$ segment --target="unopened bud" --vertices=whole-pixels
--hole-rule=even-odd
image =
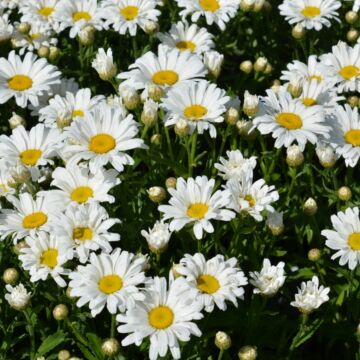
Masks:
[[[11,129],[14,129],[19,126],[26,126],[26,122],[24,118],[14,112],[12,112],[12,116],[11,117],[8,121]]]
[[[38,50],[37,51],[38,56],[42,58],[48,58],[50,54],[50,50],[48,46],[40,46]]]
[[[166,197],[166,191],[163,187],[157,186],[155,186],[148,189],[148,195],[151,201],[158,203],[162,202]]]
[[[158,32],[159,30],[159,24],[156,22],[149,20],[148,19],[145,23],[144,28],[145,33],[146,33],[150,35]]]
[[[51,61],[56,61],[59,57],[61,53],[60,49],[59,48],[54,46],[50,46],[49,50],[49,54],[48,59]]]
[[[338,198],[343,201],[348,201],[350,200],[352,196],[352,192],[350,188],[347,186],[343,186],[338,189]]]
[[[215,344],[219,349],[223,351],[229,349],[231,345],[231,339],[229,335],[224,332],[220,331],[218,331],[215,336]]]
[[[129,110],[133,110],[137,108],[139,106],[140,102],[140,97],[138,93],[135,88],[129,87],[124,87],[119,89],[120,95],[122,98],[124,102],[125,107]]]
[[[176,124],[174,128],[175,133],[179,136],[185,136],[189,134],[190,130],[190,128],[187,121],[184,119],[180,119]]]
[[[259,100],[258,96],[254,95],[252,95],[247,91],[245,91],[244,98],[243,112],[248,116],[250,117],[254,117],[257,114],[259,106]]]
[[[321,252],[318,248],[314,248],[310,250],[309,249],[308,255],[308,259],[311,261],[315,262],[319,260],[321,256]]]
[[[264,57],[260,57],[255,61],[254,66],[254,70],[258,72],[263,72],[265,69],[268,63],[268,60]]]
[[[81,44],[87,46],[93,44],[93,43],[95,39],[95,35],[96,29],[91,25],[87,25],[79,31],[78,36],[79,40]]]
[[[155,125],[157,121],[158,117],[158,104],[154,101],[150,99],[144,103],[144,105],[143,110],[141,116],[141,120],[145,125],[150,127]]]
[[[57,304],[53,310],[53,315],[54,319],[58,320],[59,321],[63,320],[67,318],[69,313],[68,307],[64,304]]]
[[[30,246],[23,240],[19,242],[14,246],[14,248],[13,249],[15,254],[18,255],[22,254],[21,253],[21,250],[25,248],[27,248]]]
[[[231,125],[235,125],[236,123],[239,119],[239,111],[233,107],[231,107],[226,111],[225,116],[225,120],[227,124]]]
[[[316,148],[316,153],[318,157],[319,161],[322,166],[326,168],[330,168],[333,167],[336,161],[336,155],[334,150],[332,146],[325,144],[318,144]]]
[[[287,152],[286,161],[289,166],[294,167],[300,166],[304,161],[304,156],[298,145],[293,145],[287,148]]]
[[[181,277],[182,275],[179,271],[181,267],[181,265],[180,264],[176,264],[174,263],[171,269],[172,274],[174,278],[175,279]]]
[[[359,104],[359,97],[355,95],[351,96],[350,95],[347,99],[347,103],[353,108],[358,106]]]
[[[246,60],[242,62],[241,61],[240,67],[239,67],[241,71],[246,72],[244,73],[249,74],[251,73],[253,69],[253,65],[251,61],[250,60]]]
[[[206,67],[207,67],[209,72],[214,78],[218,78],[220,74],[224,58],[224,55],[219,53],[216,51],[212,50],[204,53],[204,58],[203,60]]]
[[[256,0],[242,0],[240,4],[241,11],[242,10],[248,12],[252,11],[254,9],[255,1]]]
[[[317,203],[316,203],[315,199],[314,199],[310,197],[305,201],[303,209],[305,214],[309,216],[315,215],[318,209]]]
[[[257,357],[257,348],[252,346],[244,346],[239,350],[238,354],[239,360],[255,360]]]
[[[305,28],[299,23],[295,25],[292,30],[292,35],[295,39],[299,40],[303,38],[306,32]]]
[[[264,8],[265,0],[256,0],[254,6],[253,11],[255,12],[259,12],[263,10]]]
[[[18,31],[23,34],[28,34],[31,29],[31,25],[28,23],[20,23],[17,28]]]
[[[257,134],[256,130],[252,130],[250,133],[250,131],[253,126],[253,122],[250,120],[239,120],[236,124],[236,126],[238,130],[239,135],[246,138],[250,140],[256,138]]]
[[[148,87],[148,95],[150,98],[151,99],[157,102],[159,102],[164,95],[164,90],[160,87],[159,86],[154,84],[150,84]]]
[[[106,339],[102,344],[101,348],[104,355],[111,357],[115,355],[119,352],[120,348],[120,345],[118,341],[114,338],[108,338],[110,339]]]
[[[346,22],[350,24],[354,24],[358,19],[358,14],[356,12],[352,11],[348,11],[345,16],[345,18]]]
[[[273,71],[273,67],[269,62],[266,66],[265,70],[262,72],[267,75],[268,75],[272,73]]]
[[[71,356],[70,352],[67,350],[61,350],[60,352],[59,350],[58,356],[58,360],[69,360]]]
[[[152,136],[150,140],[151,144],[153,144],[157,146],[160,146],[162,141],[162,137],[161,134],[156,134],[152,135]]]
[[[357,40],[359,37],[359,31],[356,29],[355,28],[351,28],[347,33],[347,39],[349,42],[353,42],[357,41]]]
[[[299,77],[295,76],[296,77],[293,77],[288,85],[287,90],[292,96],[294,98],[298,98],[301,94],[303,89],[301,80]]]
[[[165,184],[166,188],[176,188],[177,179],[174,177],[170,177],[166,179]]]
[[[14,268],[9,268],[5,270],[3,274],[3,280],[6,284],[15,285],[19,278],[19,272]]]

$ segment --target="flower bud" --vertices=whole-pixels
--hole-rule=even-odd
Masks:
[[[165,223],[162,221],[156,221],[153,227],[148,229],[148,231],[142,230],[141,235],[146,238],[150,251],[156,254],[159,254],[166,250],[171,236],[171,232],[169,229],[169,224]]]
[[[330,168],[333,167],[336,161],[336,155],[334,150],[330,145],[324,144],[319,143],[316,148],[316,153],[318,157],[319,161],[322,166],[326,168]]]
[[[239,112],[236,108],[232,107],[231,107],[226,111],[225,116],[225,120],[227,124],[231,125],[235,125],[236,123],[239,119]]]
[[[257,135],[257,131],[256,130],[250,131],[253,126],[253,122],[250,120],[239,120],[236,124],[236,126],[238,130],[239,135],[246,138],[250,140],[256,138]]]
[[[71,293],[72,289],[69,287],[68,286],[65,293],[67,297],[67,298],[72,299],[76,298],[75,297],[71,295]]]
[[[263,5],[263,10],[267,12],[270,12],[272,10],[272,6],[270,2],[266,0],[265,1]]]
[[[287,90],[292,96],[293,98],[297,98],[301,95],[303,88],[301,79],[297,76],[292,76],[292,77],[288,85]]]
[[[170,177],[168,178],[167,178],[165,182],[166,188],[176,188],[177,179],[174,177]]]
[[[346,186],[343,186],[338,189],[338,198],[343,201],[348,201],[350,200],[352,196],[352,192],[350,188]]]
[[[154,186],[154,187],[149,188],[148,193],[150,200],[156,203],[159,203],[163,201],[166,197],[166,190],[162,187],[158,186]]]
[[[148,92],[148,96],[153,100],[157,102],[159,102],[164,95],[164,90],[160,87],[157,85],[153,84],[149,84],[147,88]]]
[[[48,46],[40,46],[38,50],[37,51],[38,56],[42,58],[48,58],[50,54],[50,50]]]
[[[24,118],[14,112],[12,112],[12,115],[8,121],[11,129],[14,129],[19,126],[26,126],[26,122]]]
[[[87,25],[79,31],[78,36],[79,40],[81,44],[87,46],[93,44],[93,43],[95,39],[95,35],[96,29],[91,25]]]
[[[356,12],[352,11],[348,11],[345,16],[345,18],[346,22],[350,24],[354,24],[358,19],[358,14]]]
[[[347,103],[353,108],[358,106],[359,104],[359,97],[354,95],[353,96],[349,96],[347,99]]]
[[[175,133],[179,136],[185,136],[189,134],[190,130],[190,128],[187,121],[184,119],[179,119],[179,120],[175,125],[174,129]]]
[[[308,255],[308,259],[311,261],[315,262],[319,260],[321,256],[321,252],[318,248],[314,248],[310,250],[309,249]]]
[[[101,348],[104,355],[111,357],[115,355],[119,352],[120,348],[120,345],[118,341],[114,338],[108,338],[110,339],[106,339],[102,344]]]
[[[267,75],[271,74],[273,70],[273,67],[269,62],[266,66],[265,70],[262,72]]]
[[[356,334],[359,338],[360,336],[360,323],[359,323],[356,330]]]
[[[21,253],[21,249],[29,247],[29,245],[23,240],[19,242],[14,246],[14,248],[13,249],[15,254],[18,255],[22,254]]]
[[[117,72],[117,67],[113,60],[113,56],[111,47],[108,49],[106,53],[103,48],[99,48],[96,57],[92,62],[92,66],[97,72],[100,78],[105,81],[108,81],[114,78]]]
[[[304,161],[304,156],[303,154],[298,146],[299,145],[292,145],[287,148],[287,152],[286,161],[289,166],[294,167],[300,166]]]
[[[150,20],[146,20],[144,27],[144,29],[145,33],[150,35],[158,32],[159,30],[159,24],[156,22]]]
[[[53,310],[53,316],[55,320],[59,321],[63,320],[67,318],[69,313],[68,307],[64,304],[57,304]]]
[[[265,69],[268,63],[268,60],[264,57],[260,57],[255,61],[254,66],[254,70],[258,72],[263,72]]]
[[[31,25],[28,23],[22,22],[24,23],[20,23],[17,28],[18,31],[23,34],[28,34],[31,29]]]
[[[205,65],[208,69],[210,74],[215,78],[216,78],[220,75],[222,64],[224,59],[224,55],[221,54],[216,51],[212,50],[204,53],[204,58],[203,60]]]
[[[315,215],[318,209],[317,203],[316,203],[315,199],[314,199],[310,197],[305,201],[303,209],[305,214],[309,216]]]
[[[244,346],[239,350],[238,354],[239,360],[255,360],[257,357],[257,348],[252,346]]]
[[[162,137],[161,134],[156,134],[152,135],[152,136],[150,140],[151,144],[153,144],[157,146],[160,146],[162,141]]]
[[[58,360],[69,360],[71,356],[70,352],[67,350],[61,350],[60,352],[59,350],[58,356]]]
[[[299,23],[295,25],[292,30],[292,35],[295,39],[299,40],[303,38],[306,32],[305,28]]]
[[[246,74],[250,74],[251,73],[253,69],[253,65],[251,61],[250,60],[246,60],[242,62],[241,61],[240,67],[239,65],[240,70],[246,73]]]
[[[60,56],[61,52],[59,48],[54,46],[50,46],[49,50],[49,54],[48,59],[51,61],[56,61]]]
[[[137,108],[139,106],[140,102],[140,97],[138,93],[135,88],[128,86],[121,87],[120,85],[119,91],[122,98],[124,102],[125,107],[129,110],[133,110]]]
[[[255,0],[255,2],[253,10],[255,12],[259,12],[263,10],[264,8],[265,0]]]
[[[10,306],[14,309],[18,311],[22,311],[26,309],[26,308],[29,304],[30,303],[31,293],[27,291],[23,284],[20,283],[20,284],[14,287],[12,285],[8,284],[6,286],[6,290],[9,292],[5,294],[5,298],[8,302]]]
[[[359,31],[357,29],[353,28],[351,28],[347,33],[347,40],[350,42],[355,42],[359,37]]]
[[[14,268],[9,268],[5,270],[3,274],[3,281],[7,284],[13,285],[18,281],[19,277],[19,272]]]
[[[176,279],[182,276],[182,274],[178,271],[183,267],[179,264],[173,263],[172,268],[171,266],[171,271],[174,278],[175,279]]]
[[[154,101],[150,99],[144,103],[143,110],[141,116],[141,120],[143,124],[149,127],[150,127],[155,125],[157,121],[158,117],[158,104]]]
[[[268,219],[267,217],[266,223],[271,232],[274,236],[277,236],[283,233],[284,229],[283,218],[283,213],[274,211],[274,212],[268,214]]]
[[[59,111],[56,121],[56,124],[59,129],[64,129],[64,128],[69,126],[71,123],[73,119],[72,117],[72,113],[67,109],[63,109]]]
[[[220,331],[218,331],[215,336],[215,344],[219,349],[223,351],[229,349],[231,345],[231,339],[229,335],[224,332]]]
[[[241,11],[242,10],[246,12],[249,12],[253,10],[254,9],[255,1],[256,0],[242,0],[240,4]]]
[[[257,113],[259,108],[259,99],[257,95],[252,95],[246,90],[244,94],[244,100],[243,111],[246,115],[250,117],[254,117]]]

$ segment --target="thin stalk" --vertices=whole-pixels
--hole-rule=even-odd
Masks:
[[[30,338],[30,358],[31,360],[35,359],[35,336],[34,329],[28,310],[23,311],[23,312],[27,322],[27,328]]]

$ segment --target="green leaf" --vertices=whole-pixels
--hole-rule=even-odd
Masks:
[[[96,334],[92,333],[87,333],[86,336],[89,341],[89,346],[90,344],[91,349],[96,355],[99,359],[103,359],[104,357],[104,355],[101,349],[102,341]]]
[[[56,333],[48,336],[42,343],[39,348],[37,352],[38,356],[42,356],[50,351],[60,344],[65,341],[66,337],[65,333],[61,331],[59,331]]]
[[[297,334],[294,338],[290,349],[294,349],[298,347],[304,343],[311,338],[324,321],[323,319],[316,319],[311,325],[307,326],[302,326],[299,330]]]

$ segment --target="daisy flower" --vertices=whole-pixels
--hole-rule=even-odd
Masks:
[[[264,179],[260,179],[254,182],[253,182],[252,178],[244,177],[239,181],[235,179],[231,179],[226,183],[225,187],[231,194],[230,202],[228,207],[238,213],[245,212],[252,216],[257,221],[262,221],[263,217],[261,213],[264,211],[273,212],[274,208],[269,204],[271,204],[279,199],[279,195],[274,186],[267,186]]]
[[[117,319],[121,324],[117,329],[119,333],[124,334],[130,333],[122,341],[122,346],[127,346],[134,343],[135,345],[140,346],[144,338],[149,337],[150,343],[149,356],[150,360],[156,360],[159,356],[164,357],[169,349],[173,358],[177,359],[181,358],[179,341],[184,342],[190,341],[190,335],[201,336],[201,332],[193,320],[200,320],[203,316],[201,313],[202,306],[200,302],[195,299],[195,294],[183,278],[178,278],[172,282],[167,286],[165,278],[155,277],[152,283],[147,288],[145,301],[136,303],[134,308],[130,309],[124,314],[117,315]]]
[[[128,86],[138,89],[145,89],[150,84],[154,84],[163,88],[167,88],[176,84],[177,85],[185,81],[206,76],[206,70],[201,60],[195,55],[187,51],[181,51],[176,48],[172,48],[162,45],[158,46],[158,56],[152,52],[148,52],[139,58],[129,67],[130,71],[120,73],[117,77],[125,81],[121,85],[121,87]]]
[[[169,90],[166,97],[162,99],[162,106],[166,112],[165,122],[165,126],[176,125],[180,119],[185,119],[188,123],[191,134],[196,129],[199,134],[203,134],[204,130],[209,130],[210,136],[215,138],[217,132],[214,123],[219,123],[224,121],[224,114],[226,111],[226,105],[229,101],[231,97],[225,96],[226,92],[215,85],[205,80],[201,80],[180,84]]]
[[[330,139],[327,140],[331,146],[335,148],[336,153],[344,158],[346,166],[355,167],[359,161],[360,155],[360,121],[359,112],[357,107],[351,108],[347,103],[343,106],[337,106],[334,111],[333,117],[328,119],[332,126],[332,129],[330,133]]]
[[[126,309],[134,307],[136,301],[141,301],[145,300],[144,294],[140,291],[139,287],[145,280],[145,276],[143,271],[145,259],[144,257],[135,257],[135,255],[117,248],[110,254],[102,253],[98,255],[94,253],[90,253],[90,263],[84,266],[79,265],[76,270],[69,274],[71,293],[71,297],[78,297],[77,306],[81,307],[88,303],[93,317],[100,313],[106,305],[108,311],[113,314],[119,311],[123,313]]]
[[[60,82],[60,73],[55,66],[48,64],[46,59],[42,58],[38,60],[37,56],[31,53],[27,53],[23,60],[15,53],[15,51],[11,51],[8,56],[8,59],[0,58],[0,104],[6,103],[10,98],[14,97],[18,106],[25,108],[29,102],[35,106],[38,106],[38,97],[50,90],[50,86]]]
[[[65,287],[66,283],[62,276],[68,274],[69,270],[64,268],[64,266],[67,261],[72,259],[73,254],[72,247],[72,243],[63,239],[59,239],[50,234],[43,232],[39,232],[36,237],[28,236],[26,239],[27,247],[22,248],[19,258],[22,263],[22,267],[29,272],[31,277],[30,279],[33,283],[41,280],[45,281],[50,275],[60,287]]]
[[[59,1],[60,0],[29,0],[27,1],[23,1],[19,11],[22,15],[21,18],[21,22],[27,22],[31,24],[40,22],[41,23],[55,25],[55,29],[56,27],[55,22],[53,17],[55,9]]]
[[[331,216],[331,220],[334,230],[324,230],[320,233],[327,239],[325,245],[333,250],[338,250],[331,258],[333,259],[340,258],[339,263],[342,267],[347,264],[350,270],[354,270],[360,262],[360,226],[359,207],[347,208],[344,213],[341,211],[336,214]]]
[[[316,55],[309,55],[307,63],[305,63],[295,60],[287,65],[287,70],[282,71],[281,80],[285,81],[285,86],[289,83],[294,76],[295,76],[303,81],[307,81],[316,80],[319,82],[325,81],[326,83],[328,80],[329,67],[321,62],[319,62]]]
[[[319,286],[319,280],[317,276],[313,276],[312,281],[302,282],[297,294],[295,294],[295,301],[291,302],[291,306],[297,307],[302,313],[308,314],[321,306],[321,305],[329,300],[328,293],[330,292],[330,288],[322,286],[323,285]]]
[[[100,8],[96,0],[60,0],[53,14],[54,19],[60,23],[60,27],[62,30],[70,27],[70,38],[74,38],[84,27],[91,25],[96,29],[101,31],[103,23],[102,25],[101,13]]]
[[[146,240],[151,251],[155,253],[160,253],[164,251],[167,247],[171,236],[171,232],[169,229],[169,224],[165,223],[162,221],[156,221],[153,227],[148,229],[148,231],[144,230],[141,230],[141,234]]]
[[[14,29],[14,28],[10,21],[9,20],[9,15],[7,14],[1,14],[1,10],[0,13],[0,42],[4,42],[10,39],[12,36]]]
[[[177,48],[182,51],[188,50],[199,55],[205,53],[214,48],[213,35],[208,32],[206,28],[201,28],[194,24],[189,25],[186,21],[180,21],[172,25],[168,33],[158,33],[157,36],[161,42],[163,44],[172,48]]]
[[[338,44],[332,47],[332,52],[321,56],[321,61],[329,67],[328,76],[332,83],[336,85],[339,93],[350,91],[360,91],[360,44],[357,44],[353,47],[351,47],[344,42],[339,42]]]
[[[121,34],[126,34],[127,30],[131,36],[136,36],[137,28],[139,27],[144,30],[147,22],[150,21],[157,23],[159,15],[162,13],[156,9],[157,4],[157,0],[105,0],[102,5],[103,9],[102,13],[105,20],[106,18],[106,26],[112,25],[113,29]]]
[[[256,288],[253,290],[254,294],[260,294],[264,296],[274,296],[283,285],[285,281],[286,277],[284,271],[285,262],[280,262],[276,265],[272,265],[269,259],[265,258],[260,272],[250,272],[250,283]]]
[[[196,298],[203,304],[205,311],[212,312],[215,305],[224,312],[227,308],[226,300],[231,301],[237,308],[237,298],[243,299],[244,294],[244,290],[243,286],[247,284],[247,279],[242,271],[237,266],[237,261],[234,257],[227,260],[222,255],[218,255],[208,260],[200,253],[192,255],[187,254],[180,260],[179,265],[176,269],[177,272],[185,277],[191,288],[195,289],[198,293]]]
[[[52,174],[53,180],[51,184],[59,189],[55,190],[49,190],[38,193],[43,196],[50,196],[62,208],[72,203],[77,204],[83,204],[91,202],[106,202],[113,203],[116,199],[107,193],[112,188],[120,183],[120,181],[117,177],[118,173],[114,170],[107,170],[99,169],[96,173],[92,174],[87,167],[81,167],[74,164],[72,165],[67,165],[66,168],[61,167],[57,167]]]
[[[191,15],[191,22],[197,22],[200,16],[204,16],[208,25],[217,24],[220,29],[224,31],[226,27],[226,23],[230,21],[231,18],[235,17],[239,7],[239,0],[176,0],[177,4],[180,8],[185,8],[179,13],[183,20],[186,16]]]
[[[297,99],[293,99],[289,93],[283,91],[277,94],[271,90],[267,90],[267,96],[262,98],[263,103],[258,114],[253,121],[254,126],[259,130],[261,134],[267,134],[272,133],[272,137],[276,139],[275,144],[275,148],[288,147],[296,141],[301,151],[304,151],[307,142],[314,144],[318,141],[318,137],[321,136],[325,138],[329,138],[329,133],[330,127],[323,122],[325,121],[323,107],[316,105],[309,107],[305,106],[302,102]]]
[[[162,205],[158,207],[158,210],[163,213],[163,220],[172,219],[170,223],[170,231],[178,231],[183,228],[186,224],[192,224],[195,237],[200,240],[203,236],[203,230],[208,233],[213,233],[214,229],[211,223],[211,220],[229,221],[236,215],[231,211],[223,208],[229,205],[230,197],[230,192],[218,190],[214,193],[215,179],[209,179],[205,176],[197,176],[199,177],[186,179],[181,178],[177,178],[176,189],[171,188],[167,189],[171,196],[169,203],[171,205]]]
[[[15,210],[7,209],[2,209],[0,219],[0,230],[1,238],[4,239],[11,234],[15,243],[19,240],[29,235],[34,236],[43,231],[50,231],[52,222],[59,216],[59,211],[55,203],[49,197],[37,196],[34,200],[29,193],[21,193],[18,198],[12,195],[8,195],[7,199],[13,206]]]
[[[76,144],[72,145],[70,144],[65,147],[64,152],[71,154],[68,161],[69,164],[77,164],[79,161],[84,160],[89,162],[90,172],[95,173],[100,168],[109,163],[119,172],[124,171],[124,165],[132,165],[135,160],[124,151],[139,148],[146,148],[142,139],[134,137],[138,134],[139,123],[134,120],[132,113],[124,117],[122,108],[116,107],[111,107],[107,105],[97,106],[91,113],[86,115],[84,120],[80,119],[75,120],[70,127],[65,130],[65,134],[71,139],[75,140]]]
[[[28,292],[24,285],[20,283],[14,287],[8,283],[5,287],[8,292],[4,296],[4,297],[12,308],[19,311],[23,311],[26,308],[30,301],[31,297],[31,292]]]
[[[105,52],[104,48],[99,48],[96,55],[95,59],[92,61],[91,65],[97,72],[102,80],[107,81],[111,80],[117,73],[117,67],[115,63],[114,64],[112,49],[110,48]]]
[[[244,158],[240,150],[232,150],[226,152],[227,158],[221,157],[219,159],[219,163],[215,163],[214,166],[219,172],[219,176],[221,176],[224,180],[235,179],[239,181],[244,177],[253,177],[253,170],[256,166],[256,157],[252,156],[249,158]]]
[[[71,92],[66,92],[65,96],[56,95],[51,99],[49,101],[49,105],[39,110],[39,121],[43,122],[47,125],[54,126],[61,128],[65,127],[71,124],[74,119],[79,118],[83,118],[92,110],[104,100],[104,96],[100,95],[92,97],[90,89],[86,88]]]
[[[40,176],[39,166],[44,166],[48,164],[53,164],[52,158],[57,155],[57,151],[62,145],[62,137],[58,130],[46,128],[43,124],[38,124],[31,128],[28,133],[22,125],[15,128],[10,136],[2,135],[0,137],[0,159],[7,162],[11,166],[20,165],[27,168],[31,173],[33,180],[35,180]]]
[[[94,203],[80,205],[74,204],[69,205],[59,220],[53,223],[52,230],[56,237],[73,241],[75,247],[75,251],[80,260],[81,263],[85,263],[87,260],[91,251],[95,251],[99,249],[107,253],[110,253],[112,249],[110,242],[120,241],[120,234],[109,232],[110,228],[117,223],[120,223],[120,219],[110,218],[105,209],[97,203],[93,202]]]
[[[314,29],[317,31],[321,30],[323,26],[330,27],[331,25],[330,20],[334,19],[339,21],[337,10],[341,7],[341,2],[334,0],[285,0],[279,7],[280,13],[291,25],[300,23],[305,29]]]

